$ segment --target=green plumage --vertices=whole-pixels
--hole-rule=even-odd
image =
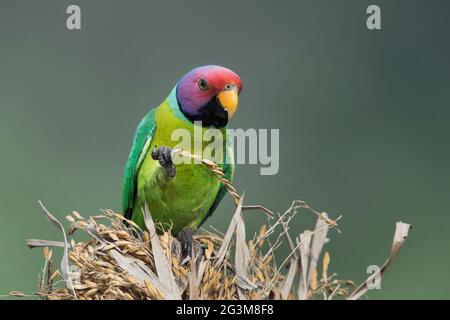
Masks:
[[[173,148],[180,142],[172,140],[172,134],[175,129],[185,129],[192,137],[191,145],[192,149],[187,151],[195,154],[194,125],[180,112],[176,98],[174,89],[167,99],[159,106],[148,113],[141,122],[137,130],[125,170],[122,201],[123,213],[128,218],[132,218],[139,226],[144,227],[142,209],[147,202],[153,218],[163,229],[171,229],[174,235],[186,227],[196,230],[217,207],[226,192],[226,188],[222,185],[219,179],[207,168],[200,164],[176,164],[176,176],[172,178],[167,177],[159,162],[152,159],[151,152],[154,146],[167,146]],[[233,154],[227,142],[226,129],[221,129],[224,137],[223,142],[224,149],[222,165],[226,178],[231,181],[234,173]],[[210,142],[202,142],[202,152]],[[203,133],[208,128],[201,128]]]

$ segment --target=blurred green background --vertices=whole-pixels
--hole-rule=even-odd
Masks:
[[[26,238],[59,239],[58,231],[44,219],[37,202],[41,199],[59,219],[76,209],[86,216],[104,208],[119,210],[122,173],[136,125],[149,108],[160,103],[182,75],[194,67],[207,64],[225,65],[239,73],[245,83],[238,112],[231,126],[238,128],[280,128],[280,172],[274,176],[259,176],[259,166],[238,166],[235,181],[238,190],[246,190],[246,203],[261,203],[272,209],[284,211],[294,199],[305,199],[316,209],[343,216],[340,224],[342,233],[330,232],[331,270],[357,282],[365,280],[367,265],[381,264],[388,255],[396,221],[401,220],[415,225],[407,242],[385,279],[381,289],[370,292],[371,298],[450,298],[450,203],[449,199],[450,165],[449,139],[450,135],[450,42],[450,2],[446,1],[251,1],[1,1],[0,6],[0,210],[0,294],[19,289],[29,293],[36,291],[38,274],[43,261],[41,251],[26,249]],[[68,31],[65,26],[67,5],[77,3],[82,9],[82,31]],[[382,9],[382,31],[369,31],[366,27],[366,7],[377,3]],[[207,224],[224,229],[232,214],[231,200],[227,198]],[[249,213],[246,219],[251,231],[265,220],[258,213]],[[292,228],[296,233],[312,226],[311,220],[298,218]]]

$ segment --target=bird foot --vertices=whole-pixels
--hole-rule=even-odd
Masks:
[[[165,170],[166,174],[169,178],[173,178],[176,174],[176,169],[174,164],[172,160],[172,148],[165,146],[159,147],[159,148],[155,146],[152,151],[151,155],[153,160],[158,160],[160,164]]]
[[[192,254],[193,235],[194,231],[190,228],[186,228],[182,230],[177,234],[177,238],[180,242],[181,246],[181,260],[183,265],[186,262],[191,258]]]

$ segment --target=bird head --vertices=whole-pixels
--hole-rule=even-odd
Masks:
[[[242,87],[242,82],[240,78],[237,74],[230,70],[220,66],[210,65],[197,68],[191,71],[181,78],[177,86],[177,99],[181,112],[191,121],[201,121],[203,127],[208,127],[213,126],[217,128],[224,128],[237,110],[238,102],[238,96]]]

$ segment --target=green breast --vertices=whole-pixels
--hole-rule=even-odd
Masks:
[[[151,158],[151,152],[147,153],[138,176],[138,204],[137,208],[141,208],[146,201],[149,205],[151,214],[156,223],[162,225],[165,230],[171,228],[174,235],[187,226],[195,230],[204,219],[216,198],[221,185],[218,177],[202,164],[176,164],[176,176],[172,178],[167,178],[163,169],[158,162]],[[176,114],[166,100],[158,109],[156,115],[156,131],[149,150],[152,150],[154,146],[168,146],[173,148],[180,144],[180,140],[172,141],[172,133],[177,129],[183,129],[179,132],[186,138],[188,133],[191,141],[185,140],[184,150],[201,155],[210,142],[204,140],[200,145],[194,134],[194,125]],[[133,214],[136,220],[142,219],[142,214],[138,212]],[[196,133],[203,133],[207,130],[197,126]],[[227,139],[223,135],[222,147]],[[196,143],[202,147],[195,148]]]

